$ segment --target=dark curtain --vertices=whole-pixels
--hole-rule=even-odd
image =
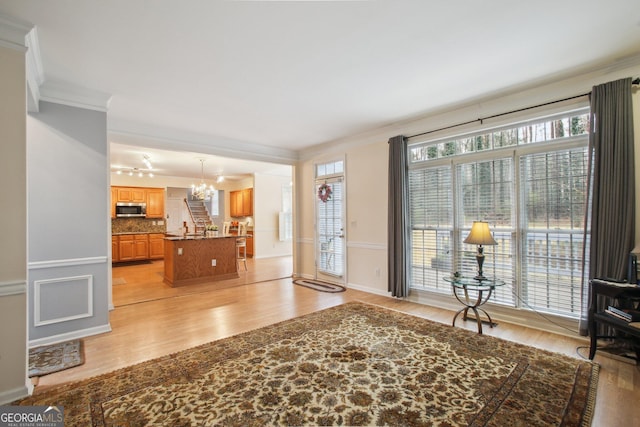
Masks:
[[[409,244],[410,235],[409,230],[409,212],[407,142],[403,136],[397,136],[389,139],[389,177],[388,200],[388,289],[394,297],[406,297],[409,293],[409,261],[410,257]]]
[[[605,278],[621,281],[626,279],[629,253],[633,250],[635,234],[635,184],[634,161],[634,142],[632,96],[632,78],[627,78],[593,87],[590,98],[591,110],[591,129],[589,139],[589,152],[592,156],[593,166],[593,179],[591,221],[591,235],[589,253],[589,278]],[[587,325],[587,304],[583,304],[580,326],[580,332],[586,335]],[[583,287],[583,301],[588,301],[589,285]]]

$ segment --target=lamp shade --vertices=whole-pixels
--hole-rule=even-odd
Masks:
[[[497,245],[497,243],[494,239],[489,228],[488,222],[482,221],[474,221],[471,230],[469,234],[463,242],[469,244],[484,245]]]

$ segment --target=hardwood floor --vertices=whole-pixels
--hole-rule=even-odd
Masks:
[[[54,385],[83,379],[147,360],[350,301],[359,301],[374,304],[447,324],[452,320],[454,312],[350,289],[342,293],[323,293],[292,284],[291,277],[291,257],[258,260],[248,259],[248,272],[240,271],[240,278],[227,281],[173,288],[162,283],[163,261],[113,268],[114,285],[113,290],[114,310],[109,314],[113,332],[84,338],[85,363],[78,367],[41,377],[34,393],[41,392]],[[640,412],[636,403],[640,401],[640,367],[604,357],[597,353],[595,360],[601,367],[593,426],[625,426],[640,425]],[[588,344],[584,339],[565,337],[502,322],[495,328],[484,328],[486,334],[572,356],[586,358]],[[463,322],[459,320],[457,325],[474,331],[477,327],[473,321]]]

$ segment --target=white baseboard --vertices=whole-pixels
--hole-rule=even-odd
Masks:
[[[21,399],[29,395],[29,391],[26,385],[22,385],[24,386],[19,387],[9,390],[4,391],[0,391],[0,405],[5,405],[9,404],[14,401]]]
[[[110,324],[84,329],[37,339],[29,341],[29,348],[33,348],[45,345],[49,345],[90,336],[104,333],[112,331]]]
[[[347,286],[348,289],[352,289],[369,293],[382,296],[391,297],[391,293],[390,292],[372,288],[352,283],[348,283]]]

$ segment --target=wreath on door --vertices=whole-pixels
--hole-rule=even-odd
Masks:
[[[318,198],[324,203],[331,199],[332,191],[331,187],[326,183],[324,183],[319,187],[318,192]]]

